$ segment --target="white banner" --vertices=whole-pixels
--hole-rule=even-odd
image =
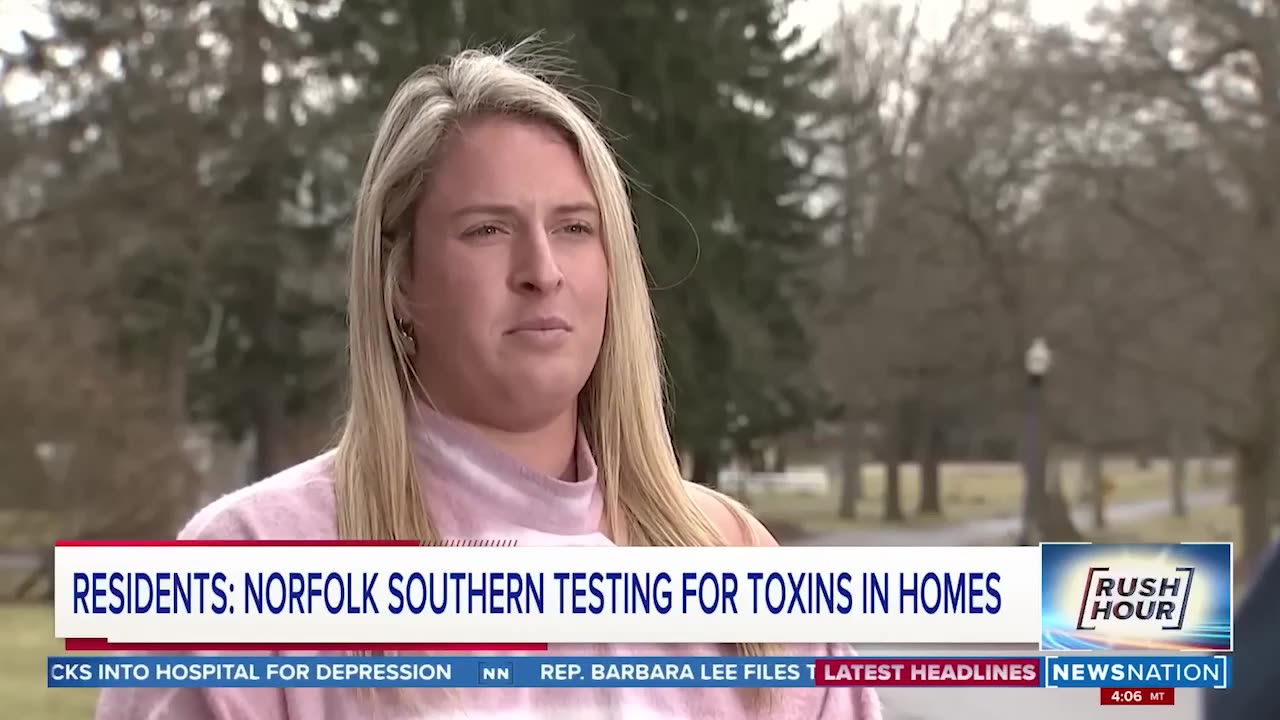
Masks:
[[[1040,552],[1036,547],[920,548],[793,547],[770,548],[416,547],[235,545],[227,546],[174,544],[158,546],[73,545],[56,548],[55,634],[60,638],[104,638],[113,643],[354,643],[765,643],[952,644],[998,643],[1033,644],[1040,640],[1041,596]]]

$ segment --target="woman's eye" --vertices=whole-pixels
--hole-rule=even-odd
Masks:
[[[590,226],[583,223],[572,223],[566,227],[565,230],[572,234],[589,234],[593,231]]]
[[[465,232],[463,236],[472,237],[492,236],[500,233],[501,229],[497,225],[486,224],[474,228]]]

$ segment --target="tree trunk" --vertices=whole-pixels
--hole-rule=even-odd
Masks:
[[[1188,514],[1187,499],[1187,489],[1188,463],[1185,440],[1181,433],[1175,433],[1170,439],[1170,467],[1171,471],[1170,484],[1172,507],[1172,512],[1175,517],[1184,517]]]
[[[785,473],[787,469],[788,465],[787,451],[784,445],[779,444],[774,447],[774,451],[770,471],[776,473]]]
[[[1092,513],[1093,525],[1094,529],[1102,529],[1106,527],[1105,510],[1105,478],[1103,470],[1103,456],[1095,444],[1091,444],[1086,447],[1082,461],[1082,471],[1084,475],[1084,483],[1089,496]]]
[[[1136,464],[1139,469],[1144,471],[1150,469],[1152,460],[1150,451],[1144,442],[1137,450]]]
[[[940,426],[933,417],[925,417],[920,449],[921,494],[918,512],[922,514],[941,514],[941,449],[942,434]]]
[[[1070,512],[1070,506],[1060,488],[1049,488],[1044,492],[1039,521],[1040,529],[1039,538],[1045,542],[1075,542],[1082,539],[1082,535],[1076,527]]]
[[[897,523],[904,520],[901,501],[901,466],[905,454],[904,429],[904,421],[901,408],[894,408],[891,412],[890,420],[886,425],[884,437],[885,445],[885,480],[883,517],[886,522]]]
[[[845,419],[840,459],[841,480],[838,516],[845,519],[852,519],[856,517],[858,503],[863,495],[863,442],[861,418],[851,412]]]
[[[265,389],[259,398],[254,420],[255,452],[255,481],[267,478],[288,467],[291,463],[287,446],[286,423],[282,399],[276,391]]]
[[[144,501],[159,504],[157,513],[176,535],[195,510],[195,503],[201,492],[200,478],[195,474],[185,451],[186,435],[189,425],[189,417],[187,409],[189,343],[185,332],[179,331],[173,340],[167,368],[168,376],[168,410],[170,427],[167,441],[170,445],[169,458],[159,469],[169,480],[161,493]],[[188,295],[187,300],[188,307],[195,300]],[[81,534],[88,528],[80,527]]]
[[[901,487],[900,482],[901,461],[897,453],[891,453],[890,457],[886,459],[885,472],[885,488],[883,517],[886,522],[899,523],[905,519],[901,505]]]
[[[1270,442],[1255,439],[1238,447],[1235,480],[1241,520],[1241,550],[1237,558],[1237,563],[1244,577],[1249,577],[1257,565],[1258,560],[1270,544],[1270,532],[1268,506],[1270,499],[1269,489],[1273,452]]]
[[[1212,486],[1216,481],[1214,470],[1215,452],[1216,448],[1202,439],[1197,445],[1197,452],[1195,482],[1202,487]]]
[[[691,477],[692,482],[714,489],[718,489],[718,472],[719,468],[716,459],[715,453],[708,449],[700,448],[694,451],[692,464]]]
[[[1245,472],[1241,454],[1237,452],[1237,456],[1233,461],[1230,470],[1233,478],[1230,489],[1230,502],[1235,505],[1241,505],[1243,502],[1243,484],[1241,481],[1242,477]]]

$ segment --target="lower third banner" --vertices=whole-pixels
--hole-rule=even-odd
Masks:
[[[623,688],[663,687],[674,688],[855,686],[876,687],[976,686],[989,687],[1225,687],[1229,682],[1229,662],[1224,658],[1134,657],[1130,658],[950,657],[867,657],[845,658],[785,657],[744,658],[714,657],[396,656],[279,657],[181,656],[172,657],[62,656],[48,658],[48,688],[158,687],[169,688],[331,687],[470,688],[495,687],[548,688],[614,687]]]

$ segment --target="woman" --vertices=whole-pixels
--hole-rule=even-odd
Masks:
[[[219,500],[199,513],[181,534],[185,538],[507,540],[533,545],[774,545],[773,539],[739,504],[683,481],[665,427],[658,342],[623,177],[601,133],[567,96],[515,64],[511,56],[470,51],[413,75],[392,98],[376,138],[357,199],[349,290],[350,408],[337,449]],[[816,688],[759,693],[730,690],[491,690],[382,694],[329,689],[105,691],[98,718],[247,718],[255,720],[385,717],[870,718],[880,717],[873,691]],[[718,647],[559,647],[563,654],[720,654]],[[838,648],[806,647],[791,652],[828,656]],[[747,644],[739,652],[761,654],[769,649]]]

